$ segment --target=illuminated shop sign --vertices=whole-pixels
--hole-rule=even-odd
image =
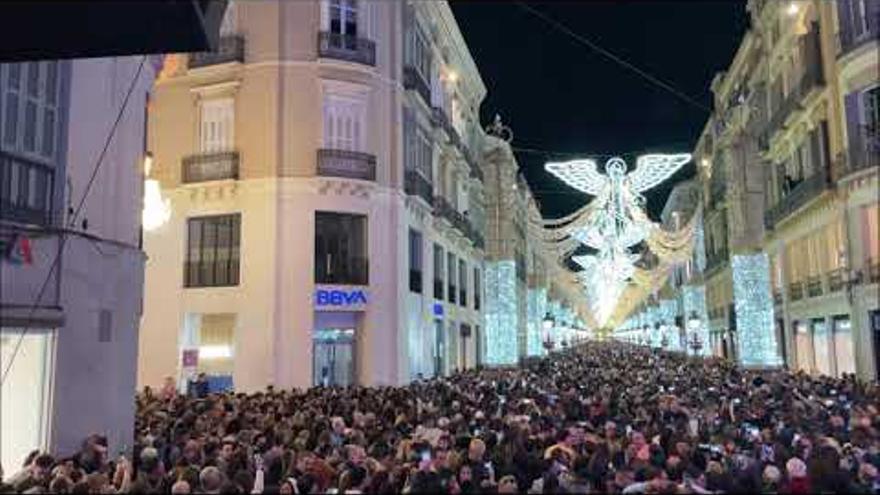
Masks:
[[[366,291],[359,289],[350,290],[336,289],[317,289],[315,295],[315,302],[317,307],[349,307],[362,306],[367,304],[367,300]]]

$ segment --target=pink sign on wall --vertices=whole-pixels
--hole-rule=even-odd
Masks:
[[[182,352],[182,364],[184,368],[193,368],[197,367],[198,363],[198,349],[187,349]]]

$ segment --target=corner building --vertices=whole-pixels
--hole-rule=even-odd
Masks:
[[[377,2],[358,0],[274,1],[230,3],[222,27],[219,51],[169,57],[157,83],[149,114],[149,146],[155,161],[152,173],[171,209],[168,221],[145,233],[146,293],[140,345],[139,386],[157,386],[169,375],[182,384],[196,372],[208,373],[213,388],[252,392],[268,385],[287,388],[326,384],[393,385],[474,366],[481,360],[483,227],[482,171],[473,151],[480,136],[477,113],[486,91],[446,2]]]

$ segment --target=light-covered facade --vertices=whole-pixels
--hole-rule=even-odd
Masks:
[[[519,168],[509,142],[510,132],[497,117],[484,140],[485,185],[487,201],[486,258],[487,291],[486,336],[486,365],[513,365],[523,358],[539,356],[554,348],[560,348],[588,335],[583,293],[570,272],[562,266],[552,245],[546,242],[539,207]]]
[[[170,206],[170,219],[144,235],[147,262],[145,312],[142,325],[139,384],[157,386],[169,375],[182,384],[197,371],[210,375],[214,387],[253,392],[266,386],[305,387],[317,384],[390,385],[476,365],[480,359],[483,324],[483,199],[477,112],[486,91],[446,2],[388,2],[323,0],[318,2],[231,2],[221,32],[220,52],[174,57],[166,63],[151,105],[149,147],[155,157],[154,176]]]

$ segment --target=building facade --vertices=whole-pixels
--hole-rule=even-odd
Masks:
[[[487,221],[486,284],[490,289],[487,294],[486,333],[486,363],[490,365],[512,365],[524,358],[540,356],[553,349],[562,347],[587,336],[588,328],[583,293],[572,275],[561,263],[555,250],[545,240],[542,218],[537,202],[521,172],[509,142],[513,136],[497,116],[484,139],[484,159],[486,179]]]
[[[835,376],[853,372],[863,379],[876,379],[880,321],[877,311],[878,202],[877,197],[878,64],[878,3],[868,0],[781,2],[753,0],[747,4],[752,22],[729,69],[714,79],[715,109],[699,140],[694,154],[702,176],[706,267],[703,272],[713,352],[750,366],[779,366]]]
[[[4,466],[18,466],[33,448],[68,456],[80,448],[82,440],[94,432],[104,432],[112,456],[132,444],[134,419],[133,391],[136,384],[136,366],[145,256],[141,248],[141,204],[143,181],[146,102],[162,57],[127,57],[0,64],[0,248],[0,360],[2,364],[0,460]]]
[[[486,91],[446,2],[384,2],[324,0],[317,2],[230,2],[221,30],[220,51],[170,58],[157,84],[149,118],[149,146],[155,158],[154,174],[170,210],[169,220],[144,234],[147,262],[145,312],[142,325],[139,385],[158,385],[169,375],[182,384],[197,371],[210,375],[213,387],[252,391],[268,386],[301,387],[324,384],[392,385],[475,366],[481,359],[483,323],[484,199],[480,164],[478,110]]]

